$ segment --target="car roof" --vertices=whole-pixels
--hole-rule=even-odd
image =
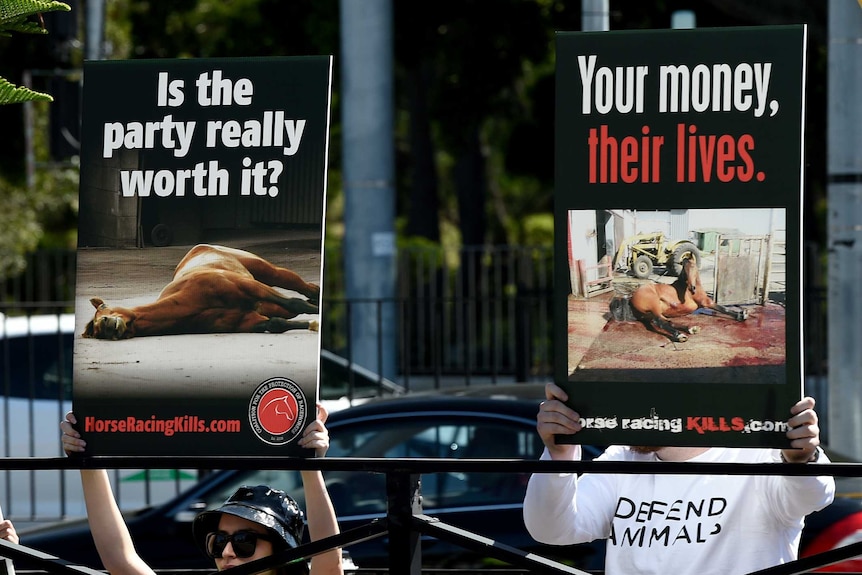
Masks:
[[[490,417],[516,417],[534,422],[539,403],[544,397],[544,384],[485,385],[418,392],[413,392],[403,396],[376,398],[362,404],[331,414],[326,424],[331,427],[366,418],[398,418],[407,414],[411,417],[426,415],[431,416],[443,413],[462,414],[472,412]]]

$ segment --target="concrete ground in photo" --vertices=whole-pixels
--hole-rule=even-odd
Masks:
[[[704,381],[712,383],[783,383],[786,379],[786,333],[785,308],[779,303],[769,301],[764,305],[746,305],[749,315],[744,322],[702,308],[691,315],[672,319],[675,325],[698,326],[701,332],[688,336],[687,342],[675,343],[665,336],[651,331],[640,321],[616,321],[610,316],[609,303],[615,292],[610,292],[586,299],[570,296],[568,300],[568,372],[570,381],[628,381],[666,383],[680,383]],[[654,280],[641,280],[621,275],[613,281],[616,295],[632,292],[640,284]],[[704,285],[708,292],[712,285]]]
[[[318,332],[295,330],[280,334],[201,334],[140,337],[117,341],[84,338],[80,337],[94,310],[88,299],[98,296],[111,306],[129,307],[154,301],[163,287],[170,282],[175,266],[192,245],[141,249],[79,249],[78,278],[76,294],[76,328],[74,362],[76,393],[101,397],[112,396],[128,398],[158,396],[168,399],[173,396],[194,397],[247,397],[262,382],[274,376],[288,377],[303,386],[315,385],[319,352]],[[281,232],[271,234],[209,239],[209,243],[217,243],[250,251],[274,263],[291,269],[310,282],[319,284],[321,259],[319,236],[312,232]],[[316,315],[299,315],[295,320],[320,320]],[[286,296],[302,297],[297,294],[285,291]]]

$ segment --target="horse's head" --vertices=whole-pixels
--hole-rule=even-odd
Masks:
[[[131,337],[131,333],[129,329],[131,323],[134,318],[134,314],[130,310],[123,308],[113,308],[109,307],[99,298],[91,298],[90,302],[96,310],[94,317],[87,325],[81,337],[90,338],[117,340]]]
[[[694,294],[696,293],[699,282],[699,273],[696,260],[692,257],[684,257],[681,262],[682,268],[682,272],[679,277],[685,282],[687,290]]]

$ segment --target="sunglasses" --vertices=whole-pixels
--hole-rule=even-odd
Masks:
[[[214,559],[222,558],[223,552],[228,543],[231,543],[234,554],[239,558],[247,558],[254,555],[258,539],[262,539],[268,541],[273,541],[269,535],[252,531],[243,530],[230,534],[223,532],[213,532],[208,534],[206,538],[206,548],[208,556]]]

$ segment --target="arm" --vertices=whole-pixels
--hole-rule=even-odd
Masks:
[[[561,545],[593,540],[592,536],[576,533],[575,520],[577,510],[577,475],[569,473],[534,473],[529,480],[523,510],[525,525],[533,538],[543,543]],[[555,436],[559,434],[575,434],[581,429],[579,414],[564,404],[569,397],[563,389],[552,383],[548,383],[545,389],[546,401],[542,402],[537,417],[537,430],[545,446],[542,459],[563,460],[580,460],[581,450],[579,445],[557,445]]]
[[[306,514],[310,540],[314,541],[340,533],[335,513],[321,471],[303,470],[301,474],[306,500]],[[324,408],[318,404],[318,418],[306,428],[299,442],[300,446],[314,449],[316,457],[323,457],[329,446],[329,434],[324,424],[328,415]],[[341,548],[336,548],[312,557],[311,570],[314,575],[343,575]]]
[[[593,538],[583,539],[575,532],[575,516],[577,512],[577,475],[569,473],[534,473],[529,479],[523,507],[524,523],[529,533],[536,541],[554,545],[566,545],[587,541]],[[580,460],[580,445],[575,448],[575,456]],[[552,459],[547,449],[541,459]]]
[[[106,570],[113,575],[154,575],[153,571],[137,554],[127,527],[116,503],[106,470],[81,470],[81,477],[90,528],[99,555]],[[77,421],[71,412],[66,416],[67,420],[61,423],[63,448],[67,455],[84,451],[86,444],[73,426]]]

